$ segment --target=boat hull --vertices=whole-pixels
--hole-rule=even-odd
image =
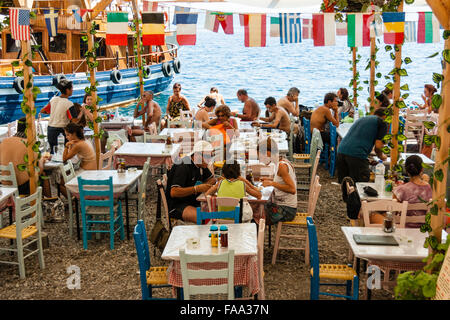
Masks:
[[[122,76],[120,83],[116,84],[111,79],[111,71],[96,72],[96,79],[99,84],[97,87],[97,94],[102,100],[98,106],[104,106],[140,97],[139,81],[136,68],[119,70]],[[15,77],[1,77],[0,78],[0,124],[8,123],[25,116],[20,105],[23,100],[23,94],[17,93],[13,86]],[[39,87],[41,93],[37,95],[35,106],[38,112],[46,105],[53,96],[60,94],[58,89],[53,85],[53,76],[36,76],[33,78],[34,86]],[[165,77],[162,71],[162,64],[150,65],[151,73],[150,77],[144,79],[144,90],[151,90],[155,93],[164,91],[170,84],[173,79],[174,73],[172,72],[169,76]],[[85,93],[85,88],[90,86],[88,76],[84,73],[64,74],[67,80],[73,81],[73,94],[69,99],[75,103],[82,103]],[[173,70],[173,61],[170,61],[171,69]]]

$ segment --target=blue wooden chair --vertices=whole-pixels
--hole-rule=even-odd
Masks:
[[[349,114],[349,112],[341,112],[340,116],[341,118],[340,117],[341,120],[348,116]]]
[[[305,143],[305,154],[309,154],[310,153],[311,135],[310,124],[310,120],[303,118],[304,135]]]
[[[354,300],[358,300],[359,296],[359,279],[354,269],[349,265],[319,264],[319,258],[317,238],[316,228],[311,217],[306,217],[307,223],[310,252],[310,261],[312,267],[310,271],[310,300],[318,300],[320,295],[324,295],[344,298]],[[320,286],[346,286],[346,295],[324,292],[320,292]],[[347,283],[320,283],[320,279],[326,279],[343,280]],[[353,284],[353,293],[352,290],[352,282]]]
[[[82,215],[83,241],[83,248],[86,250],[88,246],[86,241],[91,238],[91,233],[109,233],[110,237],[110,249],[114,250],[114,235],[120,230],[120,239],[124,240],[124,227],[121,202],[119,199],[116,205],[114,202],[114,198],[112,178],[110,176],[108,180],[85,180],[78,176],[78,182],[80,197],[80,203]],[[109,225],[109,229],[93,229],[94,225]],[[100,219],[105,217],[108,216],[108,219]],[[118,228],[115,229],[116,224],[118,224]],[[117,217],[115,217],[115,212],[117,212]]]
[[[334,177],[336,164],[337,144],[337,135],[336,126],[334,126],[331,122],[330,124],[330,144],[329,148],[330,156],[330,163],[329,172],[331,177]]]
[[[240,221],[240,207],[235,207],[235,209],[231,211],[227,211],[207,212],[203,212],[199,206],[197,209],[197,225],[201,225],[204,220],[211,219],[234,219],[234,223],[239,223]]]
[[[142,296],[142,300],[154,300],[152,293],[152,289],[155,288],[172,287],[168,284],[167,277],[167,271],[168,267],[151,267],[148,242],[144,221],[139,219],[136,226],[135,226],[133,235],[138,258]]]

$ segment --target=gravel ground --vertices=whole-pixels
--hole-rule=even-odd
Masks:
[[[44,250],[45,269],[41,271],[36,255],[26,259],[26,279],[20,279],[17,266],[0,264],[0,299],[10,300],[33,299],[60,300],[81,299],[118,300],[141,300],[138,262],[133,239],[121,241],[116,237],[114,251],[109,250],[109,238],[90,240],[88,250],[83,250],[82,242],[69,237],[67,221],[60,223],[46,223],[44,229],[48,235],[50,246]],[[321,263],[348,263],[348,246],[340,228],[349,224],[341,197],[340,187],[332,182],[337,182],[337,178],[330,178],[329,173],[319,166],[318,172],[322,186],[314,219],[317,227],[320,258]],[[275,266],[271,264],[272,252],[275,231],[272,227],[272,246],[268,247],[267,230],[264,257],[265,283],[266,299],[281,300],[309,300],[309,273],[304,261],[304,251],[280,250]],[[148,193],[146,225],[148,234],[153,224],[156,204],[156,191],[153,185]],[[81,277],[81,289],[68,289],[67,282],[70,275],[66,269],[73,265],[80,267]],[[373,300],[388,300],[393,299],[392,291],[374,290],[372,296]],[[152,265],[168,265],[158,257],[162,254],[150,247]],[[170,297],[171,289],[155,289],[154,294],[160,297]],[[135,213],[130,213],[130,230],[135,223]],[[339,291],[343,293],[344,288],[332,288],[334,292]],[[9,254],[2,254],[0,259],[4,260],[8,258]],[[360,298],[365,299],[364,290],[360,290]],[[335,298],[321,296],[321,299],[337,299]],[[132,207],[135,202],[129,202]]]

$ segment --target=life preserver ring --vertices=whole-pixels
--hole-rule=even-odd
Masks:
[[[122,76],[119,70],[113,70],[112,72],[111,70],[110,78],[113,83],[118,84],[121,82],[122,78]]]
[[[162,71],[165,77],[167,77],[171,76],[172,72],[172,68],[170,64],[168,63],[170,62],[164,62],[162,65]]]
[[[22,77],[16,77],[14,80],[13,84],[13,88],[15,89],[17,93],[22,94],[24,89],[24,78]]]
[[[181,65],[180,60],[177,58],[175,58],[173,62],[173,68],[175,72],[176,73],[180,73]]]
[[[147,65],[143,67],[143,74],[144,78],[149,78],[151,75],[151,70],[150,66]]]
[[[55,76],[54,75],[52,82],[53,86],[57,86],[58,85],[60,81],[65,80],[66,80],[66,78],[64,74],[60,74]]]

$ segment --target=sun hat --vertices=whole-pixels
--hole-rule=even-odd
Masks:
[[[193,151],[189,154],[192,155],[195,153],[212,152],[213,152],[213,148],[211,144],[209,142],[202,140],[200,141],[198,141],[194,144]]]

